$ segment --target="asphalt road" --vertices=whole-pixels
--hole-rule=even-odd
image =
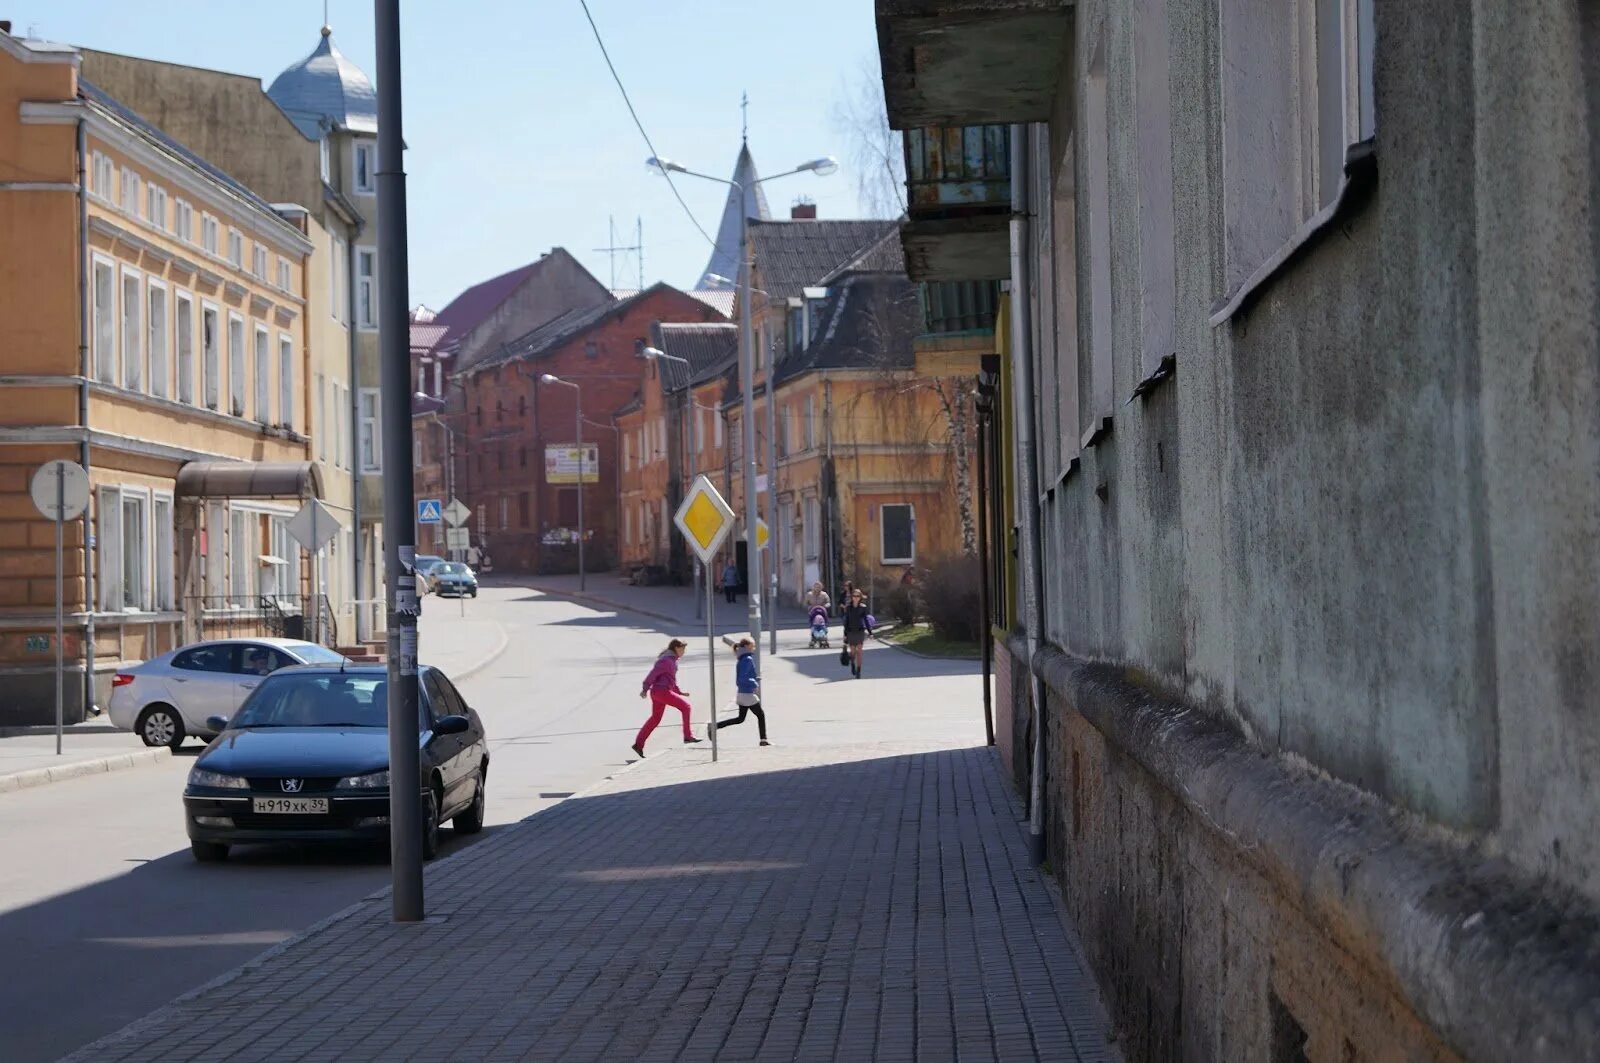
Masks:
[[[387,884],[389,870],[383,854],[279,847],[239,848],[225,865],[199,865],[188,852],[178,796],[199,746],[191,744],[169,764],[61,782],[0,797],[0,952],[6,976],[0,982],[0,1057],[11,1063],[53,1059],[137,1018]],[[449,669],[479,662],[505,640],[505,649],[493,662],[460,683],[464,694],[485,720],[492,746],[487,830],[479,838],[599,781],[632,758],[628,748],[641,719],[638,682],[665,639],[646,619],[605,616],[563,601],[511,588],[486,588],[459,622],[457,604],[428,605],[422,631],[422,657]],[[662,728],[651,745],[675,740],[675,731]],[[445,854],[469,842],[446,838]]]

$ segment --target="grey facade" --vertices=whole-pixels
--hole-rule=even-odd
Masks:
[[[1315,1058],[1588,1058],[1600,1036],[1600,687],[1600,68],[1600,19],[1578,2],[1331,0],[1268,11],[1247,2],[932,3],[880,0],[877,8],[892,121],[1024,122],[1031,316],[1045,644],[1031,665],[1046,681],[1044,777],[1048,851],[1136,1058],[1277,1059],[1288,1044]],[[1006,672],[1017,780],[1028,785],[1026,650],[1016,637]],[[1017,81],[960,97],[957,70],[1022,48]],[[963,56],[910,50],[910,40],[964,18]],[[1068,16],[1053,37],[1001,32],[1052,7]]]

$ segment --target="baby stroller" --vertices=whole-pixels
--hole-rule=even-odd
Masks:
[[[821,606],[815,606],[809,611],[810,633],[809,648],[829,648],[829,638],[828,615],[827,610]]]

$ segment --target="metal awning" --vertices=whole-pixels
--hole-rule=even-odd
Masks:
[[[322,497],[322,488],[319,472],[313,463],[190,462],[180,469],[176,478],[175,493],[178,497],[201,498],[251,498],[258,499]]]

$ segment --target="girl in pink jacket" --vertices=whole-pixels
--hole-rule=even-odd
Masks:
[[[674,638],[665,650],[656,660],[642,685],[640,698],[650,697],[651,715],[638,733],[632,750],[643,759],[645,742],[663,718],[665,709],[669,704],[682,712],[683,740],[687,745],[702,741],[693,735],[691,728],[691,706],[677,684],[678,661],[687,649],[687,642]]]

